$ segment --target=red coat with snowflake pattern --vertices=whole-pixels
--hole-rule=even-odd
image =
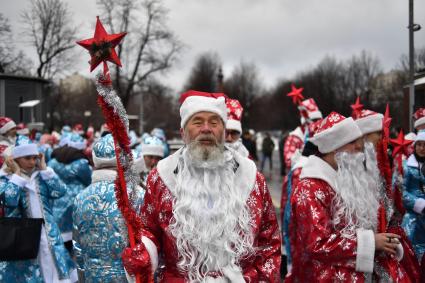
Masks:
[[[292,158],[297,151],[302,151],[302,150],[304,146],[304,138],[300,138],[302,137],[303,133],[300,127],[298,127],[298,128],[289,134],[285,141],[284,146],[284,153],[283,151],[286,170],[286,172],[289,172],[292,166],[291,161]]]
[[[247,204],[250,210],[254,232],[254,247],[258,249],[254,256],[239,263],[244,277],[247,282],[279,282],[280,278],[281,244],[281,239],[280,235],[274,207],[264,178],[261,174],[257,172],[256,181],[247,200]],[[176,246],[175,239],[168,230],[173,212],[173,197],[171,192],[164,183],[159,174],[156,168],[150,174],[147,181],[147,188],[141,213],[143,224],[143,228],[142,235],[151,239],[156,245],[159,251],[163,256],[165,267],[163,273],[161,282],[185,282],[185,275],[180,272],[176,265],[178,261],[178,252]],[[213,273],[209,276],[220,276]]]

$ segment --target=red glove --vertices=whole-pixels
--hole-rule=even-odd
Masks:
[[[141,274],[150,277],[151,273],[151,262],[149,254],[144,244],[141,243],[132,248],[129,247],[125,248],[121,256],[122,258],[123,264],[126,270],[130,275]]]

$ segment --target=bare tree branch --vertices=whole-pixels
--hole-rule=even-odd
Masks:
[[[35,48],[38,57],[37,76],[44,78],[51,78],[64,69],[60,66],[68,66],[71,62],[71,57],[66,55],[75,45],[75,39],[76,29],[71,26],[71,15],[68,10],[67,5],[60,0],[35,0],[31,2],[31,8],[22,12],[22,17],[25,27],[25,34]]]

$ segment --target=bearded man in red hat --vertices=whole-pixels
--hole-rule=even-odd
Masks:
[[[379,192],[378,187],[371,184],[378,182],[365,170],[364,159],[362,133],[352,118],[347,118],[333,111],[324,120],[311,140],[318,148],[320,154],[310,156],[301,173],[299,182],[294,191],[291,200],[290,240],[293,261],[291,273],[287,277],[287,282],[367,282],[373,279],[375,264],[375,257],[382,253],[394,256],[398,256],[400,236],[392,233],[376,233]],[[396,266],[397,277],[393,282],[407,282],[402,279],[407,278],[407,274],[400,266]]]
[[[156,268],[159,253],[163,259],[165,267],[160,276],[160,282],[279,282],[280,256],[281,240],[274,207],[264,178],[257,170],[254,162],[224,145],[224,136],[227,118],[225,98],[223,94],[189,91],[182,95],[180,112],[181,120],[181,134],[186,146],[160,162],[148,177],[146,194],[141,212],[143,224],[141,243],[132,249],[128,248],[123,253],[124,266],[129,273],[150,276]]]
[[[377,281],[389,278],[395,282],[417,282],[420,276],[419,267],[413,248],[401,226],[404,210],[401,198],[396,198],[395,189],[388,189],[387,181],[384,175],[383,161],[380,161],[381,168],[378,164],[378,160],[384,160],[383,156],[378,158],[378,153],[383,154],[382,146],[384,129],[383,126],[384,115],[371,110],[363,109],[355,117],[355,121],[363,135],[366,171],[370,176],[372,181],[369,185],[372,191],[378,191],[379,210],[376,212],[378,220],[375,231],[380,232],[390,232],[400,235],[399,239],[395,240],[398,244],[396,254],[378,253],[375,256],[375,260],[374,277]],[[403,270],[409,277],[399,279],[397,274],[399,270]]]

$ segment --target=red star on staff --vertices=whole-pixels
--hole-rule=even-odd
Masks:
[[[411,140],[406,140],[402,129],[400,131],[397,138],[395,139],[390,139],[390,143],[394,146],[393,154],[392,154],[394,158],[397,154],[401,153],[405,155],[407,155],[408,154],[407,149],[410,144],[414,142]]]
[[[349,107],[351,107],[353,111],[352,112],[352,117],[354,118],[358,117],[363,109],[363,107],[364,105],[360,103],[360,97],[358,96],[356,100],[355,104],[351,104],[351,106]]]
[[[298,105],[298,104],[302,103],[301,102],[304,98],[302,94],[303,88],[303,87],[298,88],[298,90],[292,83],[291,88],[291,92],[287,94],[287,96],[292,98],[293,103]]]
[[[93,38],[83,40],[76,43],[88,50],[90,54],[91,58],[90,63],[90,71],[92,71],[102,62],[108,61],[117,65],[121,66],[120,60],[114,48],[120,43],[123,38],[127,33],[126,32],[115,34],[108,34],[97,16],[97,19],[95,31]]]

